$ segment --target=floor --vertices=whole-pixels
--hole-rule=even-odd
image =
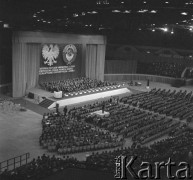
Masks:
[[[44,153],[45,150],[42,150],[39,146],[39,137],[41,133],[41,120],[42,116],[29,110],[25,111],[27,112],[16,111],[18,112],[7,112],[9,111],[4,112],[0,111],[0,128],[1,126],[0,135],[0,162],[14,157],[17,156],[30,152],[32,158]]]

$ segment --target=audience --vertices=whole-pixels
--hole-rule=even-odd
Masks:
[[[182,63],[166,62],[156,62],[148,63],[138,62],[137,71],[137,73],[142,74],[146,74],[162,76],[172,77],[177,78],[181,78],[181,75],[184,69],[185,69],[185,65],[181,64]]]
[[[86,161],[78,161],[77,159],[73,158],[66,157],[62,158],[51,157],[46,155],[39,157],[26,165],[16,169],[12,171],[5,171],[0,174],[0,179],[5,180],[10,179],[8,180],[35,179],[39,179],[44,178],[64,170],[67,168],[77,168],[97,170],[113,173],[114,175],[115,169],[115,157],[122,155],[126,155],[129,159],[130,156],[137,156],[136,162],[131,166],[135,171],[139,170],[141,162],[144,161],[154,164],[156,162],[167,162],[170,157],[174,163],[175,161],[178,165],[180,161],[187,162],[191,164],[192,160],[190,159],[190,155],[193,149],[193,131],[188,129],[184,126],[172,133],[168,138],[153,143],[149,146],[145,146],[135,145],[131,147],[119,148],[114,150],[108,151],[104,151],[101,153],[95,152],[91,156],[87,157]],[[163,168],[161,171],[161,178],[164,179],[166,172]],[[176,167],[172,167],[172,173],[176,172]]]
[[[127,104],[135,106],[139,106],[139,108],[146,110],[152,111],[160,114],[164,114],[168,116],[172,116],[174,118],[178,118],[182,120],[185,119],[189,120],[187,119],[193,118],[193,99],[192,92],[187,93],[187,91],[182,92],[182,90],[176,92],[176,90],[173,91],[169,90],[168,91],[164,89],[163,90],[159,89],[153,89],[149,92],[145,92],[137,94],[134,94],[130,96],[122,98],[121,101]]]
[[[145,161],[154,164],[154,162],[167,162],[169,157],[176,162],[185,161],[191,163],[190,159],[193,149],[193,131],[187,128],[187,124],[173,119],[174,118],[184,119],[190,122],[193,117],[193,99],[192,92],[182,91],[174,91],[162,89],[152,89],[151,91],[134,94],[124,97],[119,100],[119,98],[115,99],[111,97],[109,100],[72,108],[65,107],[62,112],[44,114],[42,121],[42,133],[39,140],[41,146],[51,152],[56,152],[61,155],[65,155],[63,158],[51,157],[44,154],[26,165],[9,172],[6,170],[0,174],[1,179],[19,180],[22,179],[41,179],[69,168],[79,168],[97,170],[114,173],[115,169],[115,157],[120,155],[133,156],[137,156],[137,160],[133,166],[134,170],[138,170],[140,162]],[[86,158],[86,161],[79,161],[74,158],[69,158],[68,154],[83,152],[94,151],[91,155]],[[109,117],[94,115],[93,112],[103,109],[109,113]],[[131,138],[133,144],[130,146],[124,144],[126,138]],[[167,134],[168,136],[148,145],[146,144]],[[101,154],[97,150],[105,149]],[[49,85],[45,87],[54,87]],[[164,172],[160,175],[164,176]]]

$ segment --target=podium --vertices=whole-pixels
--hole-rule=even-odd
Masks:
[[[58,99],[62,98],[62,91],[56,92],[55,90],[54,93],[54,98]]]

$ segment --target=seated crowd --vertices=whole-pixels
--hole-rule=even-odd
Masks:
[[[80,77],[82,78],[77,78],[65,80],[58,81],[44,82],[40,83],[40,86],[44,89],[50,92],[58,91],[62,91],[63,93],[74,92],[91,89],[92,88],[102,87],[116,85],[116,83],[113,83],[105,81],[103,82],[99,80],[94,80],[84,77]]]
[[[142,74],[146,74],[162,76],[172,77],[177,78],[181,78],[181,75],[185,67],[184,65],[180,63],[168,62],[157,62],[145,63],[139,62],[137,68],[137,73]]]
[[[174,118],[187,119],[188,121],[193,118],[193,97],[192,92],[187,93],[187,91],[182,92],[180,89],[177,93],[175,89],[174,91],[168,90],[168,91],[164,89],[163,90],[159,89],[153,89],[150,91],[132,95],[121,99],[121,102],[123,102],[130,105],[137,106],[142,109],[152,111],[161,114],[166,114],[167,116],[171,116]]]
[[[64,113],[59,112],[44,114],[42,121],[42,133],[39,140],[41,146],[49,151],[56,152],[61,155],[65,155],[63,158],[51,157],[44,155],[35,159],[30,163],[13,171],[5,171],[0,174],[0,179],[39,179],[47,177],[53,174],[64,170],[67,168],[79,168],[97,170],[114,173],[115,169],[115,157],[121,155],[134,156],[138,157],[133,167],[134,171],[138,169],[141,162],[146,161],[151,163],[164,161],[167,162],[169,157],[175,162],[186,161],[193,163],[188,159],[189,152],[193,150],[193,131],[188,129],[186,124],[183,124],[178,121],[172,119],[172,117],[177,117],[183,119],[191,120],[193,116],[193,98],[192,93],[171,91],[171,90],[152,89],[151,91],[137,94],[133,94],[122,98],[112,99],[107,100],[73,108],[69,110],[64,107]],[[79,161],[74,158],[69,158],[67,155],[82,152],[102,150],[105,149],[102,153],[94,152],[84,161]],[[93,115],[93,112],[100,110],[105,106],[105,111],[109,112],[109,117]],[[166,134],[170,135],[166,139],[155,142],[149,146],[143,146],[144,144],[161,137]],[[124,147],[125,138],[131,138],[133,143],[131,147],[129,146]],[[166,114],[166,116],[159,115]]]
[[[142,110],[133,108],[128,106],[122,105],[117,104],[117,105],[110,106],[104,109],[110,113],[110,116],[106,117],[89,116],[84,120],[87,122],[95,125],[99,127],[115,133],[124,137],[125,138],[131,137],[134,142],[141,143],[141,144],[146,143],[163,135],[163,134],[167,134],[170,130],[180,125],[180,124],[173,121],[172,120],[172,119],[165,117],[161,117],[161,116],[146,112]]]
[[[90,109],[86,106],[82,108],[74,108],[69,111],[67,115],[61,114],[53,114],[45,115],[42,121],[42,134],[39,141],[41,146],[48,149],[50,151],[55,151],[61,154],[69,154],[94,150],[109,148],[112,148],[123,145],[123,141],[118,139],[116,135],[112,134],[108,131],[104,131],[96,127],[91,125],[84,122],[84,119],[86,115],[101,108],[102,103],[95,103]]]
[[[12,171],[5,171],[0,174],[0,178],[3,180],[19,180],[24,179],[35,180],[45,178],[51,175],[56,174],[68,168],[78,168],[90,170],[96,170],[108,172],[115,174],[115,157],[122,155],[129,157],[136,156],[137,158],[132,166],[135,172],[140,169],[140,165],[143,160],[152,164],[152,165],[156,162],[167,162],[170,157],[172,161],[178,163],[184,161],[192,165],[192,159],[193,141],[193,132],[185,127],[183,127],[176,133],[171,134],[168,138],[156,142],[149,146],[142,146],[134,144],[130,147],[120,148],[109,151],[104,151],[101,153],[96,152],[91,155],[87,157],[86,161],[79,161],[74,158],[65,157],[61,158],[52,157],[45,155],[39,157],[26,165],[16,169]],[[161,168],[161,179],[164,179],[166,176],[166,168]],[[177,165],[172,167],[172,172],[173,176],[177,169]]]

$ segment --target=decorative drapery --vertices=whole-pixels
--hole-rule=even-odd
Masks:
[[[105,45],[100,45],[102,44],[97,45],[89,44],[86,47],[86,60],[85,65],[86,63],[85,71],[86,77],[88,77],[92,79],[102,80],[103,82],[104,78],[104,74],[105,56]]]
[[[14,43],[13,46],[13,53],[12,51],[13,57],[12,59],[13,63],[13,97],[20,97],[25,95],[27,89],[29,89],[36,86],[38,81],[38,77],[40,54],[40,45],[38,44],[15,43]]]
[[[40,56],[40,52],[41,54],[40,49],[41,51],[40,46],[40,44],[27,44],[27,79],[26,88],[27,90],[34,87],[38,85],[39,74]]]

